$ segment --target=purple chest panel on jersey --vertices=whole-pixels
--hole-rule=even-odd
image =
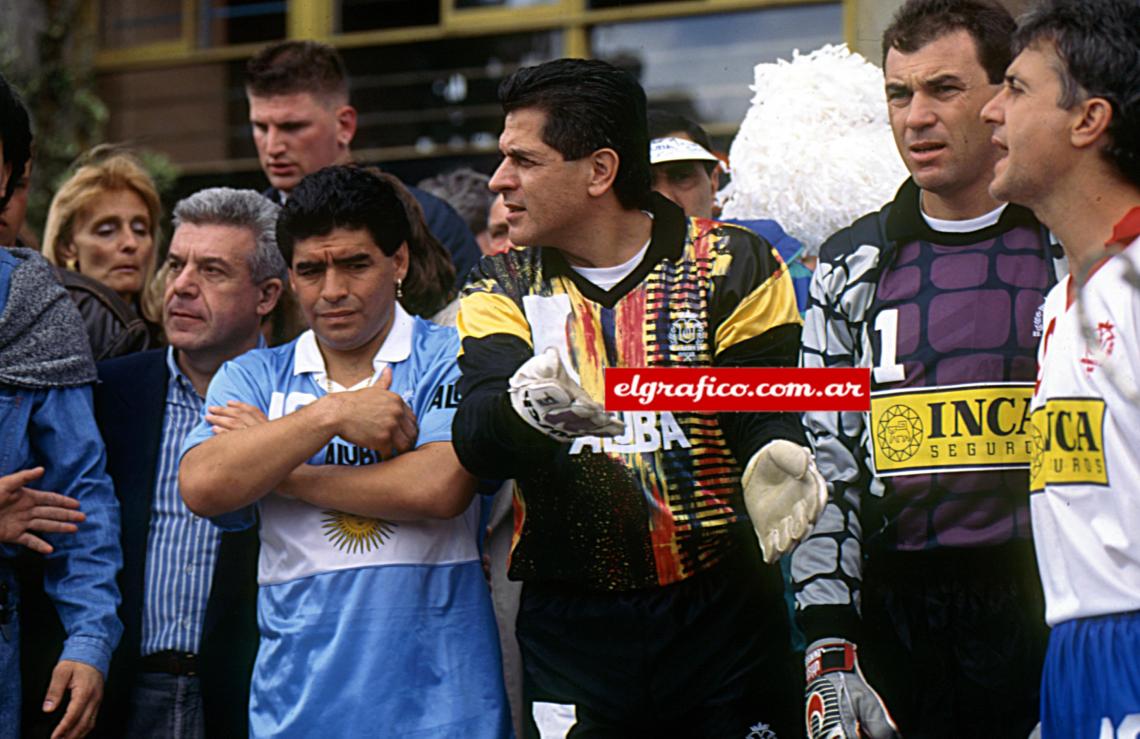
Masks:
[[[1034,380],[1035,354],[1040,334],[1040,311],[1051,282],[1052,261],[1038,231],[1020,226],[994,238],[967,245],[947,246],[916,240],[900,248],[892,265],[881,274],[875,299],[868,316],[868,326],[879,326],[880,314],[895,311],[889,323],[897,327],[894,348],[881,345],[888,334],[877,330],[871,334],[875,367],[892,358],[905,369],[900,382],[872,382],[872,390],[934,387]],[[883,478],[884,497],[871,499],[873,518],[883,522],[883,530],[873,537],[875,546],[898,550],[996,545],[1028,536],[1028,473],[1020,470],[923,473]]]

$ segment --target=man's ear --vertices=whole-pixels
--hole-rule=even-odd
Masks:
[[[283,284],[281,280],[277,278],[270,278],[262,283],[259,287],[259,296],[257,306],[257,314],[262,317],[268,315],[275,307],[283,291]]]
[[[1100,141],[1107,143],[1105,136],[1108,127],[1112,120],[1113,113],[1111,105],[1108,101],[1100,97],[1091,97],[1076,106],[1076,118],[1071,128],[1070,139],[1073,146],[1077,148],[1085,148],[1096,144]]]
[[[337,141],[338,145],[346,149],[350,146],[357,129],[357,111],[352,105],[343,105],[336,110],[337,130]]]
[[[392,255],[396,277],[402,280],[406,278],[409,270],[410,262],[410,252],[407,241],[404,241]]]
[[[712,197],[712,208],[711,217],[715,220],[720,218],[722,209],[717,199],[717,194],[719,190],[721,166],[717,165],[710,174],[710,182]]]
[[[590,173],[588,191],[591,197],[599,197],[611,190],[617,175],[620,163],[620,158],[615,150],[607,147],[598,150],[589,155]]]

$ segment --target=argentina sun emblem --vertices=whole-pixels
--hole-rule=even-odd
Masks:
[[[393,522],[350,514],[330,509],[323,512],[322,527],[324,534],[334,546],[342,551],[352,554],[368,552],[380,547],[392,534],[396,526]]]

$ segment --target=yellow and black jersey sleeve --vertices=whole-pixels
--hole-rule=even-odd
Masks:
[[[457,322],[461,345],[458,363],[462,374],[458,384],[461,400],[453,422],[453,443],[460,461],[468,471],[479,477],[504,479],[524,476],[528,466],[547,463],[558,449],[558,444],[529,426],[512,409],[507,391],[509,379],[521,365],[533,356],[530,328],[521,304],[527,282],[540,279],[540,262],[532,250],[517,248],[508,253],[484,258],[472,271],[469,281],[462,294]]]
[[[744,228],[720,223],[707,237],[713,239],[712,252],[714,259],[712,270],[713,284],[710,311],[710,321],[714,339],[714,356],[778,327],[790,325],[802,325],[795,298],[794,287],[787,269],[772,246],[761,237]]]
[[[522,283],[526,274],[538,271],[538,264],[532,260],[526,250],[517,247],[509,252],[484,258],[471,272],[468,282],[461,295],[460,310],[457,320],[457,328],[462,342],[469,338],[479,340],[499,334],[516,337],[529,345],[531,339],[530,330],[520,303],[522,297],[526,292]]]
[[[710,318],[714,339],[714,367],[797,367],[802,323],[797,307],[793,285],[788,270],[772,246],[762,238],[744,228],[722,224],[708,235],[716,240],[711,252],[714,256]],[[774,439],[787,439],[806,445],[806,440],[798,415],[793,413],[719,413],[720,424],[741,466],[763,445]]]

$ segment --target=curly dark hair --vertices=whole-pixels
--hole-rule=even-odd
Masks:
[[[326,235],[339,228],[367,231],[374,242],[386,256],[393,256],[402,244],[407,243],[409,256],[408,272],[403,281],[401,304],[410,313],[428,318],[446,306],[452,297],[455,270],[445,249],[429,231],[424,221],[422,211],[414,198],[395,177],[375,170],[346,165],[327,167],[305,177],[293,191],[278,217],[276,231],[278,247],[287,265],[292,265],[295,244],[306,239]]]

